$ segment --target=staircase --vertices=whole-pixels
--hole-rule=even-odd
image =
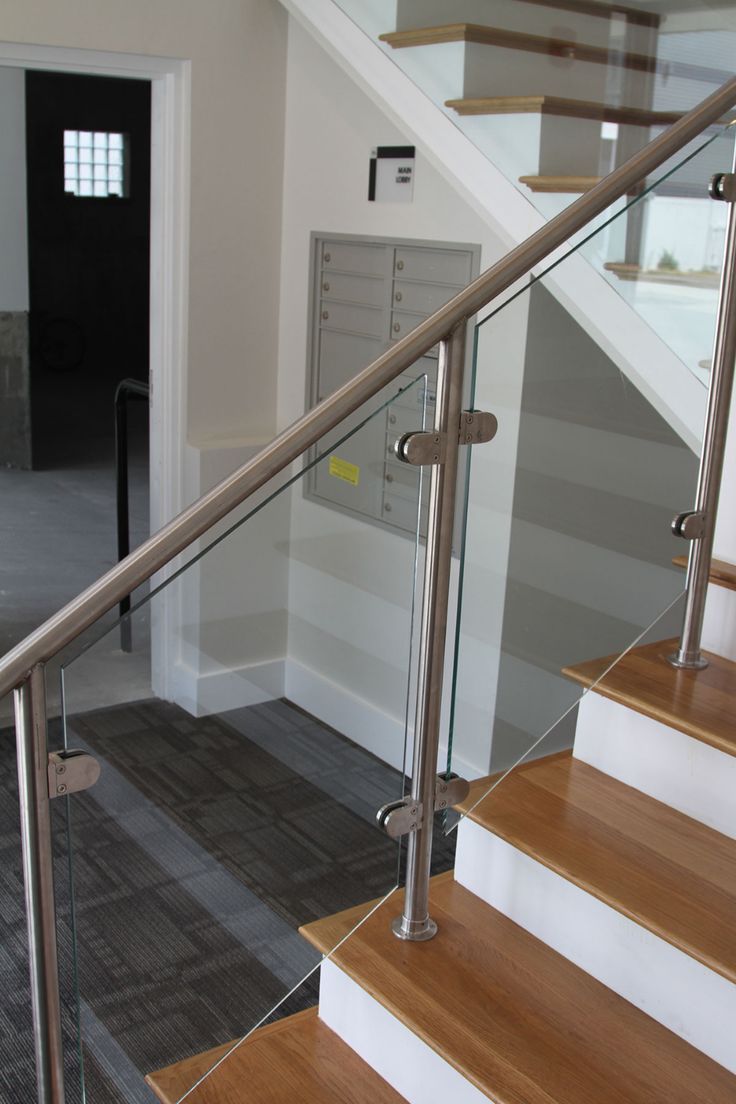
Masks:
[[[422,1104],[443,1100],[536,1104],[691,1104],[694,1100],[725,1104],[736,1098],[736,829],[735,660],[712,653],[703,671],[676,670],[665,661],[675,642],[666,641],[633,650],[601,679],[610,660],[597,660],[566,670],[566,676],[591,689],[582,701],[573,751],[553,754],[517,769],[493,790],[494,778],[477,781],[463,807],[455,871],[433,879],[431,912],[440,926],[435,940],[405,944],[392,935],[389,922],[401,905],[394,896],[347,937],[365,910],[351,910],[309,925],[301,933],[323,953],[319,1013],[301,1013],[255,1032],[207,1076],[227,1047],[151,1075],[148,1081],[163,1104],[175,1104],[198,1076],[206,1077],[188,1099],[199,1104],[247,1101],[406,1101]],[[736,592],[736,568],[719,561],[712,575],[709,621],[716,624]]]
[[[666,661],[676,642],[666,639],[600,658],[592,654],[564,666],[561,676],[584,693],[576,712],[573,750],[558,751],[550,739],[536,751],[544,757],[474,783],[461,811],[455,869],[433,879],[430,910],[440,933],[427,943],[402,943],[389,925],[402,907],[397,893],[367,915],[365,904],[305,926],[301,934],[322,953],[319,1007],[261,1027],[241,1041],[150,1074],[147,1081],[162,1104],[318,1101],[387,1101],[519,1104],[730,1104],[736,1096],[736,751],[732,708],[736,695],[736,566],[714,561],[703,641],[710,665],[702,671],[677,670]],[[666,125],[721,76],[713,65],[666,65],[659,48],[660,17],[644,9],[574,0],[470,0],[454,6],[451,24],[442,1],[399,0],[375,7],[345,0],[349,15],[363,18],[414,81],[432,74],[430,93],[443,110],[485,128],[466,131],[482,149],[500,151],[505,136],[521,134],[531,160],[514,166],[515,179],[534,196],[553,196],[557,210],[648,139],[650,128]],[[507,657],[519,659],[553,677],[549,658],[573,654],[584,638],[544,597],[521,639],[507,635]],[[549,439],[573,436],[580,414],[572,400],[551,411],[530,395],[530,422],[558,421]],[[525,468],[522,448],[515,493],[550,476],[550,465],[538,456]],[[506,616],[528,580],[513,576],[523,558],[513,540]],[[565,495],[538,494],[540,517],[522,521],[541,530],[545,509],[559,518]],[[632,448],[632,486],[636,451],[650,433],[671,449],[674,441],[651,424]],[[639,275],[639,259],[626,254],[627,276]],[[544,649],[551,624],[559,643]],[[569,385],[566,401],[580,387],[572,372]],[[530,72],[539,76],[542,87],[528,87]],[[388,13],[396,29],[377,26]],[[534,118],[533,128],[517,129],[523,118]],[[531,34],[529,12],[539,17]]]

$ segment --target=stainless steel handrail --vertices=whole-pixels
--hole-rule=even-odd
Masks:
[[[133,552],[12,649],[0,661],[0,697],[19,685],[37,664],[47,662],[113,606],[167,564],[227,514],[271,479],[449,334],[456,325],[472,316],[553,252],[584,225],[736,105],[736,78],[732,78],[676,123],[513,250],[378,359],[274,439],[265,449],[149,538]]]

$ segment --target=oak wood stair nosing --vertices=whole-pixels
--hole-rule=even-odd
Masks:
[[[610,51],[605,47],[594,46],[573,40],[554,36],[543,36],[472,23],[454,23],[444,25],[389,32],[379,36],[380,40],[395,49],[399,49],[458,42],[472,43],[545,55],[557,58],[607,65],[612,64]],[[626,53],[614,63],[617,67],[652,73],[657,69],[657,58],[645,54]]]
[[[672,639],[646,645],[633,649],[622,656],[609,656],[562,668],[564,675],[590,690],[711,746],[726,754],[736,756],[736,728],[733,715],[733,703],[736,697],[736,664],[714,653],[704,652],[709,665],[700,671],[672,667],[667,658],[677,649],[678,640]]]
[[[454,110],[461,116],[509,114],[540,114],[640,126],[670,125],[682,118],[682,113],[613,106],[598,102],[572,99],[556,96],[539,94],[520,96],[469,97],[447,100],[444,105]]]

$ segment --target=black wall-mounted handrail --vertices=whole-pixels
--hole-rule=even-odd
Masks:
[[[115,418],[115,461],[116,483],[117,545],[118,562],[126,558],[130,551],[129,498],[128,405],[128,400],[149,401],[150,395],[150,387],[148,383],[130,378],[121,380],[116,389],[114,398]],[[132,650],[132,628],[130,619],[125,616],[130,610],[130,594],[122,598],[119,604],[121,649],[129,654]]]

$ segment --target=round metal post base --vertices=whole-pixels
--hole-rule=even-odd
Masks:
[[[395,936],[405,941],[426,941],[433,938],[437,933],[438,929],[437,925],[428,915],[424,921],[418,922],[408,921],[401,915],[393,921],[391,927]]]
[[[693,669],[698,670],[707,668],[709,664],[708,660],[704,658],[700,652],[696,653],[684,653],[680,651],[671,654],[667,658],[668,662],[674,667],[682,669]]]

